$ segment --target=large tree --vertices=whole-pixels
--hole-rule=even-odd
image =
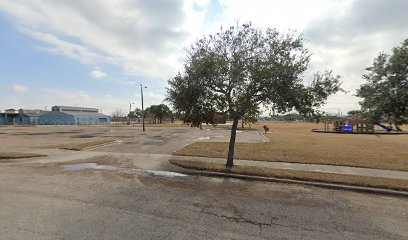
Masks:
[[[217,114],[216,109],[213,105],[213,101],[216,100],[212,92],[208,89],[203,87],[200,83],[200,79],[196,79],[186,74],[182,75],[180,73],[170,81],[166,100],[172,104],[176,117],[182,119],[186,123],[190,123],[192,127],[201,127],[202,123],[215,125],[217,121]]]
[[[138,119],[142,118],[142,113],[141,109],[137,108],[133,111],[131,111],[128,115],[129,118],[132,119]]]
[[[310,55],[303,45],[303,38],[294,33],[282,34],[275,29],[268,29],[264,32],[253,27],[251,23],[246,23],[241,26],[231,27],[214,35],[210,35],[199,40],[188,49],[184,72],[169,80],[168,98],[177,112],[186,113],[189,117],[193,117],[194,111],[203,116],[207,116],[208,112],[221,113],[227,113],[233,120],[227,162],[227,166],[233,166],[234,149],[238,122],[253,105],[265,104],[270,105],[276,112],[284,112],[294,109],[305,115],[313,115],[316,109],[324,103],[328,96],[340,90],[339,76],[333,77],[331,73],[317,74],[309,86],[305,86],[302,80],[309,61]]]
[[[244,124],[248,124],[248,125],[252,124],[256,122],[258,118],[261,113],[261,111],[258,105],[252,105],[252,106],[248,108],[248,109],[245,113],[241,118],[242,120],[241,119],[242,124],[242,128],[244,128]]]
[[[170,117],[172,113],[170,109],[167,105],[163,104],[158,104],[160,105],[151,105],[148,109],[147,107],[146,112],[150,112],[155,118],[156,119],[158,119],[160,124],[162,123],[162,119],[165,117]]]
[[[374,59],[374,63],[370,67],[366,68],[367,72],[363,77],[366,83],[362,84],[355,94],[363,99],[360,103],[364,114],[368,116],[371,121],[378,122],[385,118],[395,124],[396,128],[399,129],[398,125],[407,124],[408,122],[408,38],[400,46],[393,48],[391,55],[384,53],[380,53],[378,57]]]

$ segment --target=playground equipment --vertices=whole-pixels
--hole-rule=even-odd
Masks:
[[[333,118],[329,118],[325,119],[325,131],[342,132],[348,133],[355,132],[374,132],[374,125],[372,124],[367,123],[363,118],[359,117],[352,117],[348,118],[338,117],[331,117]],[[332,125],[332,129],[330,129],[330,125]]]
[[[384,129],[388,132],[391,132],[393,129],[390,127],[388,127],[379,123],[376,123],[376,125],[377,125]]]
[[[327,117],[324,121],[324,130],[320,129],[312,129],[313,132],[326,133],[341,133],[364,134],[373,134],[377,135],[382,134],[390,134],[395,135],[408,134],[408,131],[403,131],[400,127],[396,126],[393,129],[390,124],[390,126],[386,126],[378,122],[373,124],[369,123],[363,116],[357,116],[339,117]],[[375,125],[378,126],[385,130],[374,130]]]

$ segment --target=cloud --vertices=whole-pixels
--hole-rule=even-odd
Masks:
[[[16,93],[22,94],[20,93],[26,93],[28,90],[26,86],[19,84],[15,84],[11,87],[12,91],[14,91]]]
[[[47,44],[39,48],[57,54],[61,54],[88,64],[98,65],[106,63],[118,65],[128,74],[139,76],[143,75],[154,76],[166,76],[178,71],[181,63],[177,61],[184,52],[185,43],[190,35],[189,29],[183,24],[187,21],[184,2],[180,0],[169,1],[163,0],[146,1],[142,0],[102,1],[97,0],[77,1],[63,1],[46,0],[42,1],[0,1],[0,9],[9,15],[19,30],[26,34]]]
[[[144,104],[144,108],[148,107],[152,105],[157,105],[163,103],[165,97],[164,95],[159,93],[153,92],[146,90],[144,90],[143,96]],[[135,93],[134,96],[135,102],[135,107],[140,108],[141,108],[141,94],[139,93]]]
[[[325,47],[333,47],[337,48],[350,47],[357,43],[371,41],[375,36],[377,43],[385,40],[389,40],[397,35],[404,36],[408,32],[405,27],[405,23],[408,22],[408,16],[406,12],[408,8],[408,1],[402,0],[391,0],[387,1],[379,0],[361,0],[357,1],[346,1],[326,13],[308,24],[304,31],[306,37],[315,44],[323,45]],[[338,11],[338,8],[343,9],[343,11]]]
[[[54,34],[48,33],[44,33],[39,31],[35,31],[25,27],[20,27],[17,28],[22,32],[33,38],[41,41],[50,45],[49,47],[38,46],[35,48],[42,50],[55,54],[67,56],[67,57],[78,60],[83,63],[90,64],[104,61],[106,62],[110,61],[112,64],[113,60],[110,57],[106,56],[99,55],[89,50],[88,47],[66,41],[60,38]]]
[[[268,1],[262,0],[242,1],[232,0],[219,1],[227,8],[227,13],[229,21],[227,26],[236,23],[236,21],[243,22],[250,21],[254,23],[254,25],[262,28],[271,27],[275,27],[281,30],[293,29],[300,30],[304,27],[313,16],[315,16],[324,11],[331,6],[333,0],[315,0],[311,1],[295,0],[288,0],[284,1],[278,0],[270,0]]]
[[[313,71],[325,69],[331,69],[337,74],[341,74],[344,89],[351,92],[348,94],[337,94],[329,99],[328,103],[325,109],[333,112],[333,109],[338,108],[345,110],[359,109],[358,103],[361,99],[354,96],[356,90],[364,81],[361,76],[365,73],[365,69],[371,65],[375,57],[381,52],[389,52],[394,47],[399,45],[408,35],[408,29],[402,26],[408,21],[408,15],[405,13],[408,8],[408,1],[402,0],[392,0],[388,1],[376,0],[360,0],[358,1],[339,1],[334,3],[331,9],[328,10],[309,22],[305,27],[303,32],[306,40],[306,44],[313,54],[311,60],[311,64],[310,69]]]
[[[302,32],[312,56],[310,66],[310,72],[321,71],[329,69],[342,76],[343,86],[350,94],[337,94],[329,99],[327,109],[343,108],[349,110],[357,108],[359,99],[351,96],[363,81],[361,76],[380,51],[388,52],[408,36],[408,30],[405,26],[408,21],[408,0],[317,0],[313,1],[291,0],[284,1],[276,0],[265,1],[261,0],[246,1],[230,0],[175,0],[171,1],[163,0],[118,0],[58,1],[51,0],[13,1],[0,1],[0,10],[6,14],[19,31],[39,41],[37,48],[50,53],[65,56],[91,66],[90,76],[96,78],[108,77],[95,67],[111,65],[118,66],[125,72],[121,77],[115,77],[113,81],[119,84],[137,85],[141,82],[146,83],[149,89],[163,89],[167,80],[180,70],[185,56],[184,48],[203,35],[219,31],[219,25],[228,26],[250,21],[259,28],[276,27],[280,30],[294,29]],[[163,94],[146,91],[146,104],[159,104],[164,98]],[[105,93],[83,93],[90,96],[86,103],[93,104],[93,98],[101,97]],[[114,98],[103,98],[110,107],[108,99],[114,103],[127,105],[127,100],[118,100]],[[72,101],[64,100],[67,104],[75,100],[76,94]]]
[[[80,90],[48,88],[38,88],[33,91],[27,91],[23,94],[14,90],[15,85],[13,85],[13,90],[6,96],[0,95],[1,108],[4,109],[12,108],[19,109],[44,109],[46,105],[49,110],[51,106],[58,105],[74,106],[91,107],[101,109],[106,114],[110,114],[117,110],[126,113],[129,111],[129,100],[135,103],[133,107],[141,108],[141,99],[140,92],[135,93],[133,96],[133,100],[125,96],[116,96],[109,93],[99,94]],[[160,93],[154,92],[148,89],[144,93],[144,107],[146,108],[152,105],[156,105],[162,103],[165,97],[165,96]],[[17,89],[25,89],[20,87],[23,85],[18,85]]]
[[[36,109],[34,108],[42,109],[46,106],[61,105],[72,106],[91,107],[101,109],[104,114],[110,114],[116,110],[120,109],[125,112],[128,108],[128,101],[120,97],[116,97],[109,94],[93,94],[85,91],[71,90],[66,90],[50,88],[41,88],[36,90],[37,94],[36,98],[38,99],[35,103],[31,103],[27,100],[34,97],[30,94],[21,98],[17,100],[11,101],[6,105],[16,106],[19,108]]]
[[[91,70],[93,71],[89,72],[89,76],[93,78],[94,79],[98,79],[105,78],[107,77],[107,73],[104,72],[100,70]]]

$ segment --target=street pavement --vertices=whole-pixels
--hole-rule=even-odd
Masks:
[[[408,239],[408,200],[403,198],[299,186],[290,184],[270,183],[223,178],[214,178],[199,176],[180,175],[174,176],[170,172],[144,171],[139,169],[97,170],[65,171],[62,165],[33,165],[4,166],[0,168],[0,239],[244,239]]]
[[[202,131],[186,128],[174,130],[159,129],[136,135],[132,129],[89,129],[84,133],[82,128],[67,128],[56,137],[48,127],[32,129],[6,130],[0,140],[0,150],[46,153],[48,157],[12,160],[0,162],[0,239],[408,239],[408,200],[402,197],[360,193],[289,184],[197,176],[170,164],[171,152],[187,144],[197,141],[217,140],[224,141],[228,136],[227,130]],[[59,143],[80,137],[95,136],[120,139],[119,143],[79,152],[58,149]],[[262,138],[254,131],[238,133],[238,141],[261,142]],[[98,165],[92,169],[67,170],[67,166],[84,166],[80,164]]]

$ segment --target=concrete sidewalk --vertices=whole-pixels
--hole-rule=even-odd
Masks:
[[[292,170],[299,170],[315,172],[320,172],[342,174],[346,174],[359,176],[380,177],[394,179],[408,180],[408,172],[401,171],[385,170],[365,168],[341,166],[314,164],[289,163],[283,162],[270,162],[264,161],[242,160],[238,160],[234,159],[234,165],[247,166],[251,166],[267,168],[275,169]],[[225,164],[227,159],[217,158],[198,157],[186,156],[181,156],[173,155],[169,158],[172,160],[187,160],[205,162],[209,162]]]

